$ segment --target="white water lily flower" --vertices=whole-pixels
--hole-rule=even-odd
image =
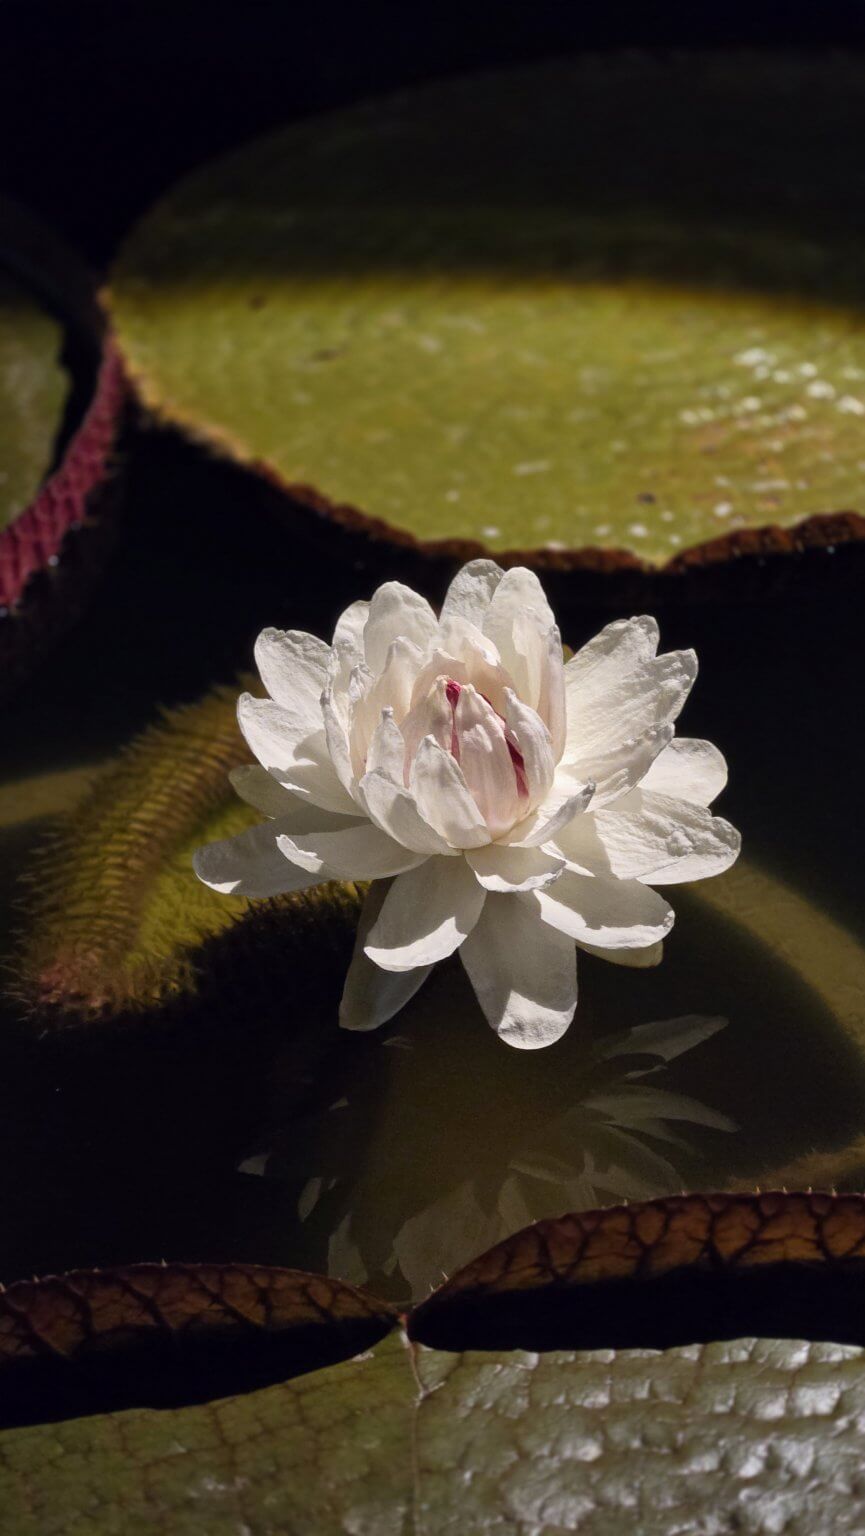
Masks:
[[[658,625],[648,616],[611,623],[565,665],[558,628],[537,577],[524,567],[503,571],[491,560],[475,560],[461,569],[448,590],[439,620],[422,596],[394,581],[341,614],[330,646],[306,632],[264,630],[254,653],[269,698],[240,697],[239,725],[258,762],[231,774],[236,791],[269,819],[236,837],[198,849],[194,860],[198,876],[217,891],[266,898],[336,879],[371,880],[339,1014],[345,1028],[370,1029],[386,1022],[413,996],[435,963],[458,950],[489,1024],[510,1044],[528,1049],[550,1044],[566,1030],[577,1004],[577,947],[631,967],[657,964],[675,913],[653,886],[719,874],[735,861],[741,842],[735,828],[706,809],[727,780],[724,759],[709,742],[674,738],[674,724],[697,673],[692,650],[657,656]]]

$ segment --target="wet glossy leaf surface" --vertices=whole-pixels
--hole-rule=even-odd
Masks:
[[[314,1531],[322,1536],[440,1536],[457,1531],[553,1536],[569,1531],[611,1536],[625,1528],[699,1536],[709,1528],[817,1536],[858,1531],[863,1517],[860,1426],[865,1407],[865,1378],[859,1349],[836,1345],[743,1340],[665,1352],[453,1354],[420,1351],[413,1364],[396,1335],[365,1357],[250,1396],[174,1413],[139,1412],[8,1432],[0,1441],[0,1479],[7,1516],[21,1536],[137,1536],[154,1531],[180,1536]]]

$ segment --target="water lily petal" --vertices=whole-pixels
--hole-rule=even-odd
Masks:
[[[514,627],[521,616],[531,614],[544,634],[555,625],[555,619],[537,575],[525,567],[515,567],[505,572],[494,593],[482,626],[484,631],[495,643],[505,665],[514,674],[513,662],[520,666],[523,659],[514,651],[513,639]]]
[[[347,658],[353,656],[352,664],[363,659],[364,655],[363,637],[370,610],[370,602],[363,600],[359,600],[349,605],[343,612],[337,621],[333,636],[333,648],[341,651]]]
[[[497,668],[501,665],[497,648],[491,639],[486,636],[478,625],[459,615],[453,614],[440,620],[436,649],[465,660],[475,656],[489,667]]]
[[[398,783],[402,782],[404,770],[405,754],[405,743],[402,731],[396,723],[392,708],[385,708],[372,735],[364,771],[371,772],[379,770]]]
[[[442,836],[453,849],[477,848],[490,842],[490,832],[457,762],[432,736],[428,736],[421,743],[415,755],[411,771],[410,786],[423,819]]]
[[[454,733],[453,709],[447,697],[448,678],[443,674],[430,679],[426,690],[419,698],[417,688],[414,693],[415,703],[400,725],[405,743],[407,764],[411,764],[423,740],[432,736],[445,751],[450,752]]]
[[[360,919],[353,954],[346,978],[339,1011],[339,1023],[344,1028],[359,1031],[376,1029],[394,1017],[419,989],[430,973],[432,966],[428,965],[401,972],[383,970],[369,959],[364,950],[364,945],[383,904],[388,888],[387,882],[377,881],[372,886],[365,900]]]
[[[555,762],[550,732],[537,712],[519,699],[512,690],[508,690],[506,697],[505,718],[509,737],[516,746],[520,754],[527,787],[529,804],[534,807],[544,801],[553,782],[555,767]]]
[[[348,731],[353,772],[358,777],[363,773],[372,736],[381,718],[382,709],[389,708],[397,721],[402,721],[409,711],[415,678],[423,660],[423,654],[413,641],[400,637],[391,643],[382,672],[377,678],[366,668],[356,669],[352,676]]]
[[[197,849],[193,857],[193,869],[201,881],[222,894],[232,894],[254,898],[266,898],[287,892],[298,891],[317,885],[331,878],[327,873],[304,870],[292,864],[279,849],[277,840],[284,827],[280,819],[262,823],[234,837],[214,842]]]
[[[481,884],[491,892],[516,892],[544,887],[556,880],[565,868],[564,861],[537,848],[511,846],[501,843],[492,843],[484,847],[467,852],[466,858]]]
[[[577,999],[576,947],[571,939],[540,921],[535,910],[510,896],[490,895],[476,927],[462,945],[460,955],[479,1002],[491,1026],[512,1046],[527,1049],[542,1048],[563,1035],[573,1017]]]
[[[459,763],[466,782],[492,837],[497,837],[510,829],[519,814],[521,804],[528,806],[530,802],[525,794],[521,798],[518,780],[502,721],[490,704],[469,684],[461,689],[454,711],[454,724],[458,747]]]
[[[541,846],[554,841],[561,829],[570,823],[573,818],[583,813],[592,801],[595,786],[591,783],[575,787],[573,793],[563,793],[557,780],[553,790],[541,807],[517,824],[501,841],[519,847],[532,847]]]
[[[674,738],[674,723],[665,721],[651,728],[640,737],[613,744],[601,751],[586,754],[573,765],[561,764],[558,771],[561,779],[579,782],[590,760],[596,788],[593,803],[593,809],[612,803],[644,780],[657,758]]]
[[[424,861],[428,855],[411,851],[367,820],[350,823],[343,828],[292,832],[279,835],[277,841],[279,849],[289,860],[323,879],[335,876],[342,879],[361,880],[386,878],[415,867]]]
[[[704,740],[679,737],[672,741],[666,749],[657,756],[643,779],[640,788],[708,806],[727,784],[727,764],[721,752],[711,743]]]
[[[329,757],[338,779],[349,794],[355,777],[352,767],[349,749],[348,734],[341,714],[336,705],[331,691],[323,693],[320,705]]]
[[[484,618],[494,595],[504,575],[503,570],[493,561],[486,559],[477,559],[466,564],[453,579],[447,591],[441,611],[441,618],[443,622],[454,617],[460,617],[479,627],[483,626]]]
[[[617,880],[610,877],[581,875],[568,869],[555,884],[546,890],[536,891],[517,899],[537,903],[543,920],[578,941],[606,949],[634,949],[653,944],[664,937],[673,925],[674,913],[662,896],[637,880]]]
[[[243,764],[229,771],[229,780],[238,796],[266,816],[290,819],[292,826],[304,831],[327,824],[336,827],[347,824],[349,817],[358,817],[359,807],[350,801],[350,809],[344,813],[335,813],[299,796],[258,764]]]
[[[581,951],[626,968],[651,968],[659,965],[663,957],[663,939],[644,947],[634,949],[622,948],[613,949],[600,947],[582,942],[577,945]]]
[[[426,822],[420,813],[413,794],[379,769],[364,775],[358,786],[359,799],[374,822],[398,842],[411,850],[431,856],[436,854],[449,855],[453,853],[446,840]]]
[[[258,699],[245,693],[238,701],[238,722],[243,735],[257,759],[279,782],[323,808],[347,814],[356,814],[356,806],[336,775],[329,752],[319,704],[315,728],[305,735],[298,734],[298,722],[292,713],[270,699]]]
[[[593,810],[561,832],[555,840],[559,851],[571,862],[589,870],[611,873],[619,878],[647,880],[659,883],[677,883],[721,873],[735,861],[742,843],[739,834],[725,819],[714,817],[707,808],[641,789],[632,791],[604,810]]]
[[[391,887],[365,945],[366,956],[385,969],[403,971],[434,963],[454,952],[472,930],[482,911],[486,895],[463,858],[432,858],[416,869],[398,876]]]
[[[394,641],[401,637],[411,640],[424,651],[436,637],[438,625],[432,609],[426,600],[410,588],[394,580],[379,587],[370,602],[369,613],[364,631],[364,650],[366,663],[376,674],[384,668],[389,648]]]
[[[331,653],[329,645],[312,634],[294,630],[285,631],[269,628],[259,633],[254,652],[257,669],[267,691],[276,702],[299,716],[302,709],[311,729],[320,723],[319,699],[326,684]]]
[[[569,662],[564,670],[567,705],[567,731],[563,761],[580,778],[594,777],[593,758],[629,740],[635,741],[657,727],[673,722],[679,714],[697,674],[697,660],[693,651],[672,652],[656,657],[657,627],[654,620],[641,618],[610,625]]]

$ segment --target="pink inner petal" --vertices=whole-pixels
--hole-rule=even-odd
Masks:
[[[503,717],[493,710],[501,724],[505,735],[505,739],[515,776],[518,796],[528,799],[529,791],[523,754],[507,734]],[[460,760],[460,745],[455,723],[455,712],[463,685],[449,677],[446,682],[446,697],[454,716],[454,722],[451,734],[451,752],[458,763]],[[481,696],[492,710],[491,702],[485,694]]]

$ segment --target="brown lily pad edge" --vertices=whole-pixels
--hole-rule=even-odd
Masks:
[[[18,205],[0,199],[0,264],[25,283],[63,324],[66,338],[63,361],[71,378],[70,396],[60,428],[54,466],[32,500],[0,534],[0,692],[16,686],[57,636],[77,617],[101,570],[109,548],[114,512],[119,501],[116,450],[128,399],[121,360],[98,299],[95,279],[62,239]]]
[[[865,573],[865,515],[853,509],[817,511],[793,525],[737,529],[695,545],[660,565],[642,559],[631,550],[590,545],[577,548],[526,547],[492,551],[481,541],[453,537],[426,541],[352,505],[333,501],[314,486],[287,481],[270,462],[250,458],[241,444],[224,430],[200,420],[162,399],[144,374],[123,355],[124,372],[143,423],[174,432],[232,468],[240,477],[238,491],[258,500],[260,507],[288,521],[292,538],[311,544],[320,557],[340,560],[352,566],[368,563],[382,579],[395,578],[415,582],[421,590],[434,586],[468,560],[492,557],[502,568],[523,565],[547,573],[550,592],[603,607],[648,603],[760,600],[805,586],[810,590],[858,579]],[[110,313],[109,291],[104,298]]]
[[[0,1292],[0,1424],[6,1427],[136,1406],[171,1407],[259,1388],[356,1356],[401,1326],[409,1351],[423,1346],[444,1350],[664,1348],[754,1335],[865,1344],[865,1195],[778,1191],[747,1194],[691,1194],[573,1214],[534,1224],[497,1245],[450,1278],[415,1309],[405,1312],[337,1279],[252,1264],[140,1264],[19,1282]]]

